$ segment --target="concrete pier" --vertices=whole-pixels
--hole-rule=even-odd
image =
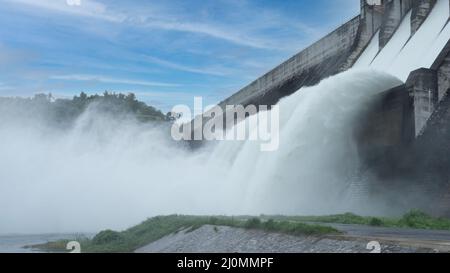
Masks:
[[[438,86],[437,73],[435,70],[422,68],[414,71],[410,74],[408,79],[406,82],[406,87],[408,91],[414,98],[415,133],[417,137],[425,127],[428,120],[436,108],[439,101],[438,90]]]

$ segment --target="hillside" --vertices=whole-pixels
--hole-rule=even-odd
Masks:
[[[159,110],[140,101],[138,101],[133,93],[126,94],[105,92],[101,95],[88,95],[83,92],[79,96],[75,96],[71,99],[54,99],[51,94],[38,94],[31,98],[11,97],[0,97],[0,112],[3,118],[7,118],[11,119],[18,118],[36,119],[52,125],[63,126],[70,126],[84,112],[92,106],[96,111],[117,117],[131,116],[142,122],[167,121],[168,117]]]

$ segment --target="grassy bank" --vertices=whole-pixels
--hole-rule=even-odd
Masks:
[[[350,213],[336,215],[322,216],[261,216],[262,219],[275,219],[279,221],[293,221],[306,222],[329,223],[352,224],[386,227],[389,227],[423,229],[442,230],[450,230],[450,219],[433,217],[425,213],[418,210],[413,210],[398,218],[374,217],[369,217],[361,216]]]
[[[207,217],[193,216],[173,215],[171,216],[162,216],[151,218],[136,226],[121,232],[106,230],[99,233],[92,239],[80,238],[79,241],[83,252],[131,252],[139,248],[157,240],[167,235],[188,229],[187,232],[191,232],[205,225],[211,225],[237,227],[241,228],[263,230],[273,232],[277,232],[294,235],[318,235],[333,234],[340,233],[335,229],[330,227],[282,220],[274,220],[262,221],[258,218],[250,218],[240,217],[236,218],[232,217]],[[68,240],[60,240],[60,241],[34,246],[33,247],[43,250],[54,252],[64,251]]]
[[[367,217],[357,215],[349,213],[337,215],[321,216],[269,216],[263,215],[257,218],[249,216],[231,217],[210,217],[175,215],[154,217],[147,220],[138,225],[121,232],[106,230],[99,233],[92,239],[82,238],[76,240],[80,242],[83,252],[131,252],[139,248],[157,240],[167,235],[185,230],[191,232],[205,225],[226,226],[262,230],[270,232],[275,232],[294,235],[313,235],[318,236],[323,235],[340,233],[336,229],[319,224],[322,223],[330,223],[353,224],[388,227],[445,230],[450,230],[450,219],[444,218],[435,218],[417,210],[414,210],[399,218]],[[33,247],[53,252],[65,251],[65,247],[67,240],[56,241]],[[318,224],[311,224],[310,222],[320,223]]]

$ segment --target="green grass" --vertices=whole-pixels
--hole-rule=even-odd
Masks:
[[[29,248],[38,249],[42,251],[51,252],[67,252],[66,250],[66,246],[69,241],[70,240],[57,240],[59,241],[48,242],[43,244],[39,244],[30,246],[25,246],[25,248]]]
[[[67,244],[71,241],[76,241],[81,243],[79,244],[83,244],[90,241],[86,236],[82,235],[77,235],[73,237],[75,238],[69,239],[63,239],[55,241],[53,241],[41,244],[34,245],[30,245],[23,247],[26,248],[39,249],[39,250],[47,252],[69,252],[71,251],[66,249]]]
[[[106,230],[99,233],[92,239],[81,238],[77,240],[81,245],[82,252],[131,252],[163,237],[170,234],[177,233],[181,231],[192,232],[205,225],[236,227],[295,235],[305,235],[318,236],[338,233],[340,231],[322,224],[329,223],[356,224],[373,226],[444,230],[450,230],[450,219],[444,218],[436,218],[417,210],[412,210],[400,218],[366,217],[349,213],[337,215],[321,216],[269,216],[263,215],[259,217],[244,216],[236,217],[210,217],[177,215],[165,216],[160,216],[148,219],[140,224],[121,232]],[[33,247],[49,251],[65,251],[66,240],[56,241]],[[215,227],[216,232],[220,231]]]
[[[246,219],[242,217],[237,218],[231,217],[208,217],[194,216],[173,215],[169,216],[160,216],[149,219],[136,226],[121,232],[106,230],[99,233],[91,239],[84,239],[80,241],[82,252],[105,252],[109,253],[120,252],[131,252],[139,248],[170,234],[180,232],[180,230],[186,230],[186,232],[191,232],[205,225],[226,226],[269,231],[297,235],[317,235],[334,234],[339,233],[336,229],[324,226],[284,221],[277,221],[273,220],[267,221],[262,221],[258,218],[252,218]],[[64,251],[66,241],[58,241],[32,247],[50,251]]]
[[[398,218],[376,217],[369,217],[361,216],[350,213],[336,215],[320,216],[262,216],[262,219],[272,219],[288,221],[308,222],[327,223],[354,224],[371,226],[388,227],[423,229],[440,230],[450,230],[450,219],[433,217],[419,210],[413,210]]]

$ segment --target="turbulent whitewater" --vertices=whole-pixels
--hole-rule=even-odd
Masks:
[[[188,214],[313,214],[346,211],[350,205],[344,198],[348,181],[358,167],[358,157],[352,130],[359,113],[374,95],[402,83],[393,76],[368,70],[352,70],[324,80],[317,86],[305,88],[280,102],[280,149],[275,152],[261,152],[259,143],[251,141],[215,143],[195,152],[171,140],[167,128],[140,124],[131,120],[116,120],[96,111],[95,106],[88,109],[77,121],[73,128],[61,130],[48,127],[38,120],[27,120],[7,115],[8,110],[4,108],[0,119],[0,220],[0,233],[96,231],[103,228],[123,229],[153,215],[177,213]]]
[[[403,85],[412,70],[431,67],[450,40],[449,0],[438,0],[416,33],[411,34],[411,22],[414,16],[414,9],[406,14],[394,34],[382,49],[379,44],[383,29],[374,29],[366,36],[355,35],[359,27],[372,17],[372,28],[379,9],[364,7],[364,17],[354,19],[290,60],[245,88],[233,98],[240,103],[254,94],[264,96],[264,92],[283,82],[274,80],[281,75],[289,84],[290,76],[301,76],[299,82],[311,77],[309,84],[313,84],[333,70],[327,65],[338,61],[344,51],[353,50],[359,57],[352,69],[323,80],[317,86],[305,87],[278,102],[280,116],[279,149],[273,152],[261,152],[261,143],[254,141],[224,141],[207,143],[197,150],[190,149],[185,143],[171,140],[169,124],[144,124],[131,117],[116,118],[92,104],[72,125],[62,128],[46,123],[46,116],[38,111],[27,116],[14,105],[0,107],[0,233],[96,232],[102,229],[123,229],[152,216],[164,214],[225,214],[229,215],[250,214],[330,214],[350,211],[375,215],[393,212],[389,202],[383,202],[387,194],[379,192],[370,198],[364,197],[362,202],[351,198],[356,186],[368,183],[358,175],[361,169],[356,131],[363,115],[379,93]],[[348,42],[374,35],[367,46]],[[446,76],[448,67],[443,65],[439,77]],[[258,84],[267,85],[268,89],[253,90]],[[280,88],[274,96],[289,94]],[[400,199],[394,191],[395,199],[406,200],[404,191]],[[259,112],[258,120],[264,120],[267,116]],[[325,65],[314,64],[318,60],[324,60]],[[352,55],[348,58],[353,62],[357,57]]]

